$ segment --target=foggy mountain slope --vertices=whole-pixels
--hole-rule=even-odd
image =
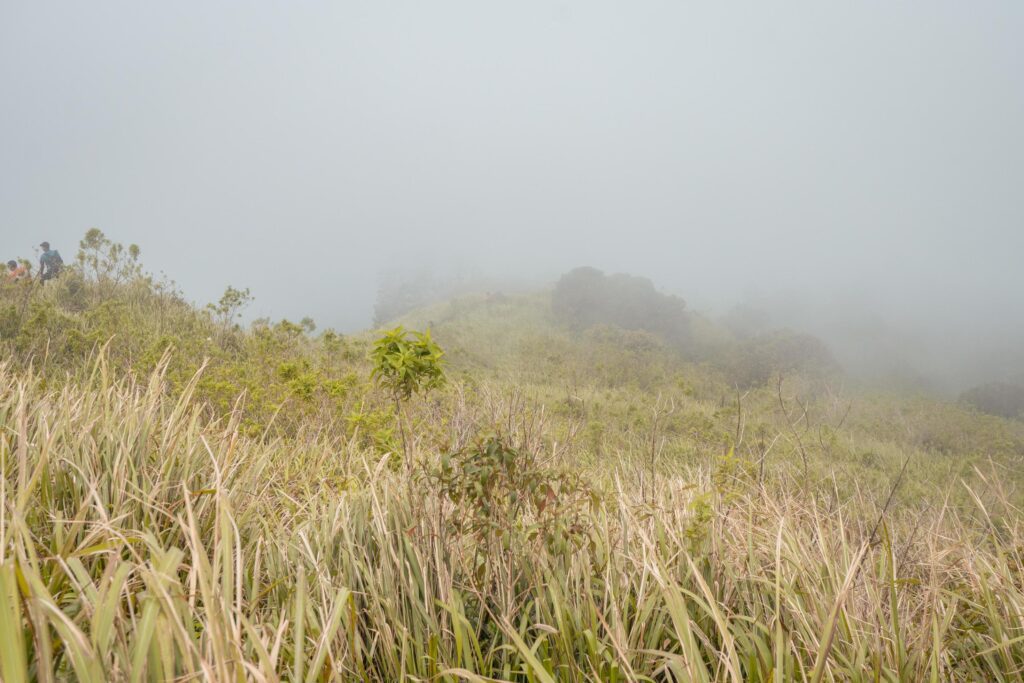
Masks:
[[[619,355],[636,354],[634,375],[644,374],[642,357],[682,365],[701,365],[720,374],[724,383],[745,389],[766,383],[773,375],[789,374],[820,378],[841,377],[842,369],[824,343],[802,332],[766,327],[747,333],[699,313],[688,310],[684,299],[658,291],[647,278],[624,274],[607,275],[594,268],[577,268],[563,275],[552,287],[529,294],[477,293],[423,307],[398,318],[395,322],[416,328],[430,328],[437,338],[447,343],[454,358],[478,367],[537,372],[545,358],[586,357],[602,368]],[[557,373],[566,369],[555,363],[549,371]],[[606,347],[599,358],[593,347]],[[377,307],[390,308],[386,301]]]
[[[18,563],[27,589],[0,560],[0,578],[15,596],[28,590],[50,607],[39,614],[12,600],[0,613],[0,625],[16,635],[5,642],[5,681],[23,659],[66,676],[77,665],[89,681],[120,680],[112,671],[203,674],[208,661],[228,672],[240,658],[270,679],[291,675],[265,653],[264,637],[279,638],[312,673],[330,656],[357,674],[337,680],[427,679],[464,666],[493,680],[520,680],[511,670],[588,671],[617,660],[587,655],[596,646],[611,652],[612,634],[574,630],[597,610],[674,648],[679,595],[707,593],[741,648],[762,629],[745,630],[767,609],[787,609],[786,625],[809,623],[806,633],[777,635],[768,642],[794,671],[815,666],[805,642],[831,627],[831,612],[863,557],[864,585],[885,587],[878,595],[859,586],[864,634],[856,645],[837,639],[843,657],[864,656],[880,638],[923,639],[973,662],[964,680],[991,680],[1003,663],[988,659],[990,639],[966,640],[960,634],[1006,629],[1003,611],[973,606],[1018,599],[1020,564],[999,564],[1023,546],[1016,535],[1024,489],[1024,422],[985,415],[947,400],[850,389],[834,368],[788,365],[822,351],[810,338],[780,329],[739,337],[630,275],[602,278],[596,301],[554,289],[527,294],[465,296],[412,311],[401,320],[417,330],[433,327],[438,350],[413,333],[392,353],[396,335],[373,329],[349,336],[282,319],[239,320],[246,298],[230,291],[207,308],[189,304],[172,286],[144,275],[135,256],[98,237],[94,241],[110,270],[72,264],[44,287],[26,280],[0,284],[0,451],[15,454],[0,474],[9,497],[1,512],[19,531],[6,537],[20,558],[67,557],[61,564]],[[500,603],[521,624],[567,644],[538,656],[563,658],[547,669],[492,612]],[[440,367],[447,381],[405,395],[379,377],[390,368]],[[29,625],[80,635],[53,644],[76,649],[70,661],[35,651]],[[721,661],[716,623],[693,618],[698,661]],[[374,645],[398,625],[408,629],[405,641],[439,659],[404,658]],[[131,575],[151,578],[184,598],[165,610]],[[132,612],[136,602],[185,639],[163,641]],[[626,652],[632,669],[656,679],[665,665],[644,652]],[[607,574],[633,596],[645,595],[645,617],[607,592]],[[927,672],[934,657],[895,657],[890,672]],[[79,607],[102,598],[111,626],[100,628]],[[764,681],[773,677],[757,646],[742,659]],[[783,552],[791,597],[779,602],[774,571]],[[242,636],[222,620],[234,609],[251,627]],[[947,610],[922,627],[911,607]],[[458,637],[508,660],[480,659]],[[932,581],[957,599],[935,604]],[[939,618],[956,625],[936,636]],[[674,592],[649,591],[662,581]],[[125,538],[142,538],[126,553]]]
[[[1024,1],[920,3],[615,0],[342,0],[169,3],[0,0],[0,681],[236,681],[580,683],[924,681],[1024,683]]]
[[[569,394],[590,383],[591,387],[633,388],[648,392],[670,391],[679,386],[706,399],[724,403],[738,391],[770,394],[778,381],[806,383],[812,393],[843,395],[852,403],[875,406],[930,405],[934,415],[955,415],[940,432],[956,433],[954,425],[972,425],[971,408],[1003,418],[1018,418],[1022,412],[1024,390],[1011,385],[985,385],[964,394],[957,405],[957,396],[935,391],[934,384],[898,355],[875,357],[869,368],[854,363],[852,373],[837,361],[829,346],[816,337],[795,330],[771,328],[770,317],[738,306],[731,315],[715,318],[686,310],[684,305],[662,309],[665,298],[644,284],[625,321],[621,317],[622,306],[604,300],[638,295],[632,276],[616,276],[625,286],[617,296],[606,291],[586,300],[591,308],[575,320],[560,298],[576,296],[574,272],[569,273],[549,289],[526,294],[483,293],[461,296],[412,311],[389,323],[429,330],[444,345],[454,368],[468,376],[481,376],[536,384]],[[857,335],[865,331],[845,328],[839,338],[849,345],[839,357],[856,359]],[[997,443],[1005,428],[999,421],[992,423],[992,439],[982,438],[982,442]],[[946,438],[926,437],[933,446]],[[585,282],[587,292],[594,292],[593,282]],[[650,320],[637,313],[646,310]],[[670,330],[668,335],[650,330]]]
[[[709,343],[689,349],[674,346],[650,332],[623,329],[606,323],[576,331],[552,313],[551,290],[527,295],[507,296],[491,294],[462,297],[411,313],[394,322],[418,329],[428,328],[446,350],[453,375],[505,391],[518,386],[559,413],[578,416],[612,443],[619,429],[639,418],[661,397],[674,397],[684,415],[676,433],[678,454],[689,453],[689,457],[710,457],[717,446],[735,439],[736,418],[750,422],[750,430],[789,430],[780,410],[780,389],[791,411],[799,405],[788,403],[794,395],[808,410],[806,430],[816,452],[829,453],[828,468],[845,472],[862,486],[873,480],[878,486],[907,453],[916,453],[926,467],[965,474],[989,453],[1010,468],[1007,482],[1016,481],[1022,470],[1011,464],[1024,459],[1024,422],[983,415],[965,405],[917,391],[894,391],[850,380],[825,357],[825,366],[813,362],[799,369],[785,364],[791,345],[773,349],[775,339],[805,339],[802,335],[784,331],[768,332],[740,341],[715,322],[690,313],[693,326]],[[841,432],[850,440],[845,447],[824,445]],[[799,463],[797,451],[779,457]],[[743,447],[757,453],[757,441]],[[737,398],[741,397],[741,415],[737,416]]]
[[[723,322],[742,335],[784,325],[817,335],[829,345],[851,377],[872,385],[898,390],[921,391],[952,397],[976,384],[1013,380],[1024,372],[1024,331],[1017,311],[1024,310],[1024,300],[1014,304],[1009,290],[996,297],[961,293],[951,298],[940,289],[930,298],[905,308],[898,301],[900,293],[871,297],[853,289],[843,294],[803,289],[748,295],[727,309]]]
[[[547,306],[565,327],[580,329],[595,321],[649,331],[686,351],[688,357],[724,361],[723,353],[727,348],[745,347],[749,355],[764,354],[767,346],[791,345],[790,355],[811,354],[818,365],[840,367],[849,382],[876,390],[931,394],[951,399],[980,384],[1013,380],[1024,373],[1024,333],[1009,308],[998,317],[964,323],[965,316],[985,316],[984,311],[946,309],[944,313],[919,311],[915,317],[898,314],[889,301],[848,293],[844,296],[807,289],[745,295],[735,301],[720,301],[715,307],[690,308],[686,291],[667,292],[638,275],[607,274],[593,268],[578,268],[543,283],[526,279],[469,277],[447,279],[436,275],[407,278],[396,272],[378,292],[376,307],[380,325],[418,309],[430,308],[438,318],[444,318],[444,301],[480,297],[497,302],[504,297],[531,292],[555,292],[562,281],[564,290],[574,290]],[[975,306],[991,307],[991,301],[970,301]],[[680,306],[679,315],[671,315],[673,306]],[[573,315],[573,306],[587,306]],[[423,323],[423,314],[412,317]]]

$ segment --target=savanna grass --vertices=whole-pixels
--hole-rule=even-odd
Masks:
[[[573,534],[558,539],[531,533],[539,508],[506,506],[501,527],[482,534],[454,523],[470,513],[430,476],[438,455],[413,446],[416,467],[389,468],[389,458],[352,440],[254,438],[240,434],[237,415],[213,421],[191,395],[196,381],[174,396],[167,393],[161,367],[144,383],[113,375],[100,357],[88,378],[49,390],[29,371],[0,366],[0,674],[5,682],[62,680],[615,681],[1024,681],[1024,543],[1019,514],[994,485],[967,510],[945,506],[885,510],[885,501],[842,491],[812,491],[782,476],[762,485],[739,469],[690,469],[647,482],[643,496],[629,466],[587,474],[594,492]],[[517,402],[505,411],[528,410]],[[555,467],[537,459],[531,467]]]

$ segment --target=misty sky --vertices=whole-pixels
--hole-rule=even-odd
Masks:
[[[253,314],[296,318],[312,314],[320,324],[354,330],[369,323],[376,286],[382,273],[430,265],[435,272],[471,271],[545,280],[579,264],[644,275],[699,307],[723,307],[744,297],[807,298],[809,310],[839,303],[879,311],[889,323],[931,331],[958,324],[949,338],[963,348],[1024,340],[1024,2],[994,2],[510,2],[47,2],[0,1],[0,247],[3,258],[34,255],[32,246],[47,238],[68,257],[88,226],[141,246],[147,268],[166,272],[199,303],[215,299],[228,283],[253,289]]]

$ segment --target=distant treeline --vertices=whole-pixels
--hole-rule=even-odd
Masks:
[[[960,400],[982,412],[1009,418],[1024,419],[1024,385],[1010,382],[994,382],[981,385],[963,393]]]
[[[552,310],[559,319],[577,329],[585,329],[598,324],[611,324],[628,330],[642,330],[656,334],[671,344],[685,345],[689,338],[689,320],[685,301],[679,297],[658,292],[651,281],[645,278],[624,274],[607,275],[595,267],[579,267],[563,275],[555,287],[552,298]]]
[[[559,321],[577,330],[584,330],[597,325],[612,325],[629,330],[641,330],[654,334],[692,359],[707,361],[723,370],[733,384],[743,387],[762,385],[780,374],[796,373],[822,377],[839,372],[840,368],[827,346],[816,337],[787,330],[770,330],[762,320],[754,321],[748,312],[743,327],[734,320],[727,320],[725,327],[708,336],[707,329],[714,324],[687,310],[685,301],[680,297],[659,292],[649,279],[625,274],[608,275],[593,267],[581,267],[567,273],[557,282],[552,295],[552,309]],[[699,334],[695,328],[705,330]]]

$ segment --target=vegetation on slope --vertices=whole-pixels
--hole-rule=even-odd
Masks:
[[[261,321],[243,330],[233,317],[244,296],[228,295],[217,310],[198,310],[133,267],[120,278],[81,265],[51,287],[3,289],[0,385],[0,666],[2,680],[396,680],[729,680],[1021,680],[1024,667],[1024,552],[1018,491],[1024,436],[1021,424],[933,400],[844,394],[828,375],[785,375],[738,391],[721,365],[696,359],[649,332],[599,324],[576,332],[555,321],[547,294],[507,298],[470,297],[422,311],[405,322],[434,321],[432,338],[446,350],[448,382],[422,397],[371,381],[370,340],[312,333],[311,325]],[[376,359],[404,350],[384,339]],[[138,260],[104,246],[106,258]]]
[[[1024,420],[1024,385],[1007,382],[992,382],[975,387],[961,395],[961,401],[985,413],[1004,417]]]

